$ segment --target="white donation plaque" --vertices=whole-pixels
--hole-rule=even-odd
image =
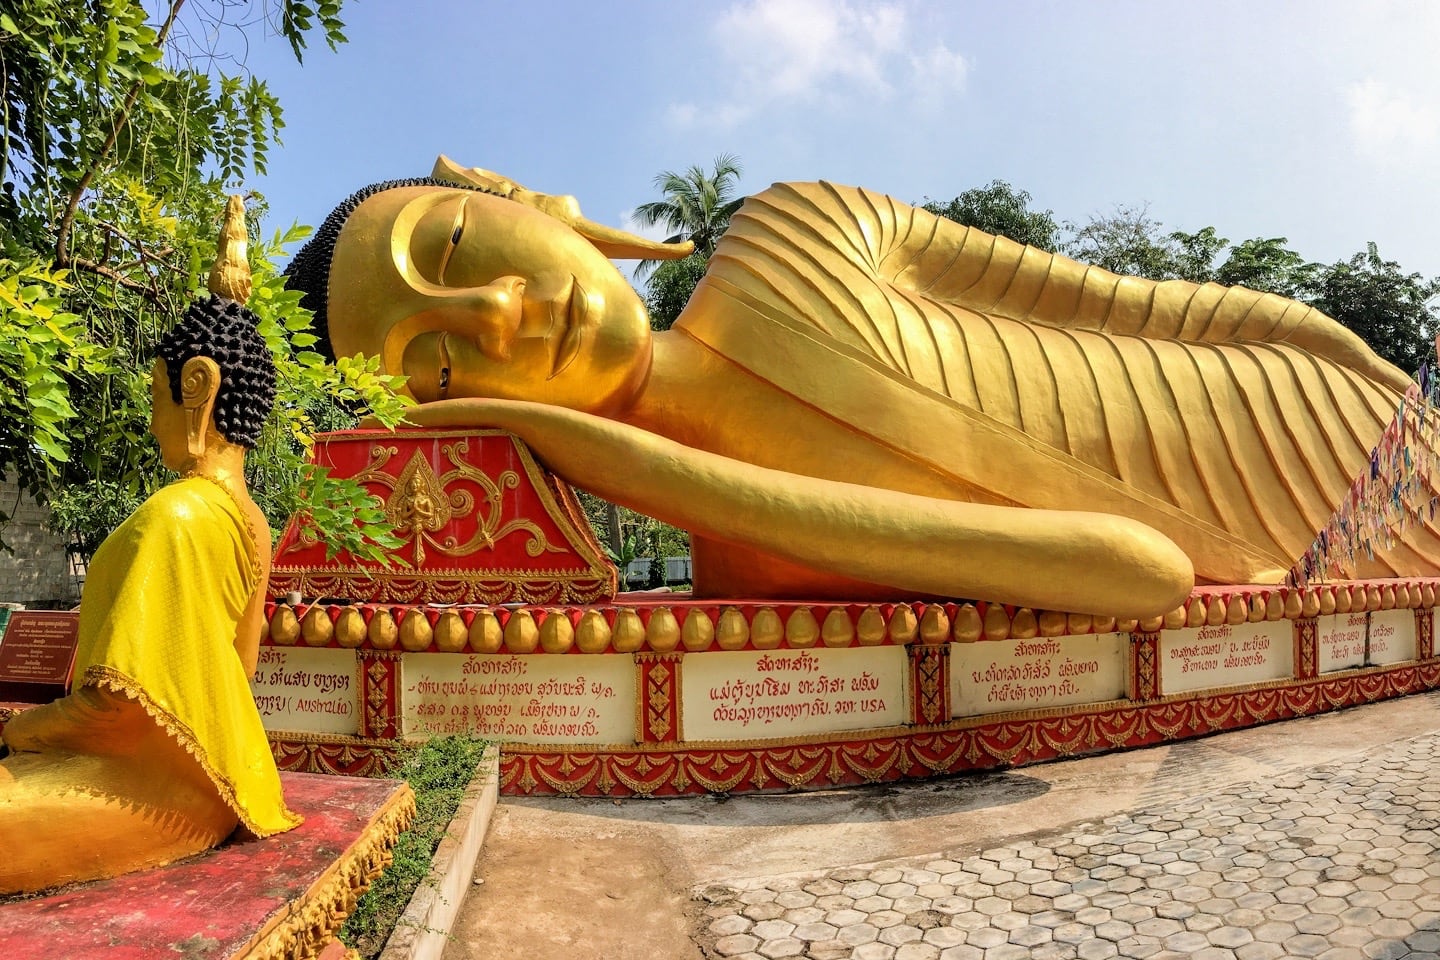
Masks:
[[[1294,624],[1287,620],[1208,626],[1162,632],[1160,639],[1162,693],[1168,695],[1203,689],[1239,686],[1294,677]]]
[[[261,646],[259,653],[257,675],[251,680],[251,689],[264,726],[267,730],[304,733],[355,735],[359,732],[357,665],[355,651],[348,649]]]
[[[503,655],[416,653],[403,655],[402,722],[405,737],[416,738],[454,734],[467,734],[509,742],[539,744],[617,744],[635,741],[636,687],[633,658],[624,656],[550,655]]]
[[[1317,626],[1318,670],[1321,674],[1364,666],[1366,657],[1367,615],[1362,612],[1319,616]]]
[[[1391,664],[1415,659],[1417,651],[1416,614],[1412,609],[1393,609],[1371,612],[1370,617],[1368,639],[1367,660],[1370,665]]]
[[[1129,648],[1129,634],[1112,633],[1104,634],[951,644],[950,678],[952,715],[957,717],[1055,707],[1120,699],[1126,696]]]
[[[686,741],[734,740],[743,741],[900,725],[907,720],[905,691],[908,662],[905,648],[898,646],[707,652],[686,656],[683,669],[682,724]]]

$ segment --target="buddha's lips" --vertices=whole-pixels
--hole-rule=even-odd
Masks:
[[[569,294],[564,300],[563,317],[557,316],[551,332],[552,339],[558,335],[558,344],[550,375],[547,379],[553,379],[564,371],[579,353],[588,305],[588,299],[578,281],[572,278]]]

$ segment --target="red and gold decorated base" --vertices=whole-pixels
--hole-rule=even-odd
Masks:
[[[400,742],[458,731],[502,741],[501,791],[510,794],[653,796],[822,788],[960,773],[1158,743],[1332,710],[1440,687],[1434,640],[1435,579],[1316,585],[1308,588],[1206,587],[1171,615],[1137,622],[977,603],[837,604],[697,601],[683,595],[623,595],[608,605],[498,607],[375,605],[272,606],[255,692],[282,768],[371,774],[383,768]]]
[[[394,553],[401,564],[388,568],[341,552],[331,559],[308,526],[292,519],[277,545],[271,579],[272,592],[384,602],[427,603],[583,603],[610,599],[616,591],[616,569],[604,558],[573,493],[564,482],[540,469],[527,449],[508,434],[491,430],[410,430],[395,431],[348,431],[317,435],[311,461],[335,477],[354,479],[383,502],[386,516],[404,545]]]
[[[167,866],[21,900],[0,901],[0,940],[7,960],[47,958],[133,960],[172,956],[190,958],[307,958],[321,955],[369,882],[388,864],[391,846],[414,812],[414,798],[407,784],[391,780],[369,780],[284,773],[282,779],[288,805],[305,816],[305,823],[294,831],[262,840],[231,842],[211,852]]]

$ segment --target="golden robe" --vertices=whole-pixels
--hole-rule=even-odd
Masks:
[[[1131,517],[1167,535],[1189,555],[1201,580],[1236,583],[1278,580],[1330,518],[1396,410],[1408,378],[1336,322],[1302,303],[1241,288],[1123,277],[944,220],[880,194],[823,183],[779,184],[749,199],[735,216],[677,329],[812,408],[948,480],[954,499],[1028,507],[1095,511]],[[1429,523],[1408,529],[1400,542],[1348,576],[1431,575],[1440,563],[1440,539]]]
[[[250,529],[238,505],[220,485],[198,478],[175,482],[150,498],[104,542],[92,561],[82,599],[73,693],[51,704],[22,712],[8,723],[3,736],[13,752],[0,769],[0,892],[110,875],[173,860],[214,846],[239,823],[259,837],[287,830],[301,821],[284,806],[278,773],[234,643],[237,624],[258,583],[257,556]]]

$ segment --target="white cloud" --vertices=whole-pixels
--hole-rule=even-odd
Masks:
[[[667,120],[672,126],[681,127],[689,127],[695,124],[699,117],[699,109],[696,104],[689,102],[682,103],[671,103],[667,109]]]
[[[1440,141],[1440,104],[1420,100],[1377,79],[1370,78],[1349,86],[1345,92],[1349,123],[1356,149],[1362,154],[1381,161],[1404,163],[1420,159],[1431,151]]]
[[[971,63],[943,43],[938,43],[925,53],[910,57],[910,72],[917,86],[924,91],[934,91],[938,94],[959,94],[965,90],[965,81],[971,71]]]
[[[809,104],[838,108],[897,99],[926,102],[962,90],[968,67],[965,57],[942,44],[924,45],[905,7],[898,3],[864,5],[843,0],[740,0],[720,14],[711,27],[711,36],[729,83],[714,104],[677,103],[670,106],[667,117],[674,126],[687,127],[702,121],[708,126],[730,127],[773,104]]]

